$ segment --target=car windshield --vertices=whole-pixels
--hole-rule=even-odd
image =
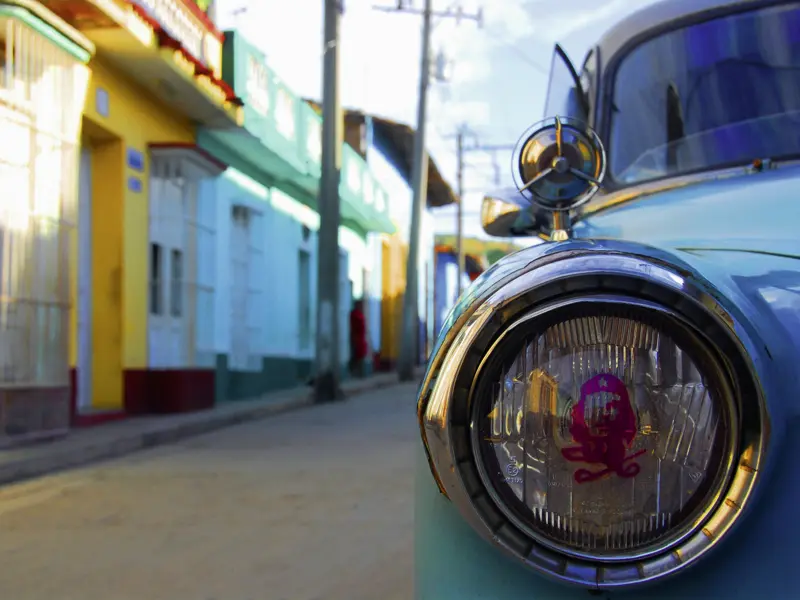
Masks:
[[[609,148],[609,164],[615,180],[629,184],[671,175],[705,170],[749,162],[757,158],[777,158],[800,154],[800,2],[726,16],[663,34],[638,46],[621,62],[615,78]]]

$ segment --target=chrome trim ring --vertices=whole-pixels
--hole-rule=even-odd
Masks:
[[[480,535],[530,568],[556,580],[586,588],[609,589],[649,583],[678,572],[708,552],[727,533],[743,513],[756,484],[768,441],[769,421],[763,390],[746,349],[750,345],[743,327],[719,303],[706,285],[671,265],[640,256],[619,253],[591,252],[541,265],[508,282],[488,296],[461,324],[434,373],[429,373],[419,408],[423,437],[433,469],[442,489],[465,519]],[[641,556],[596,557],[571,555],[533,538],[499,508],[477,470],[471,437],[473,396],[476,380],[491,347],[518,318],[549,305],[599,295],[611,295],[630,303],[645,303],[676,315],[713,349],[727,379],[738,420],[738,443],[731,458],[734,468],[704,517],[680,538]]]
[[[477,471],[487,492],[501,511],[514,525],[537,543],[573,558],[590,561],[600,558],[605,562],[621,562],[644,559],[661,553],[678,544],[697,530],[719,503],[725,487],[729,484],[734,465],[733,456],[738,444],[738,411],[722,365],[711,348],[691,331],[692,326],[672,311],[655,303],[622,296],[583,296],[553,302],[514,321],[496,338],[476,374],[470,396],[479,399],[472,406],[470,442]],[[715,398],[719,399],[729,435],[724,448],[725,455],[705,497],[711,497],[711,501],[698,508],[692,522],[677,527],[661,539],[639,550],[614,554],[595,555],[550,540],[527,523],[501,500],[499,493],[493,488],[480,451],[476,424],[485,386],[492,383],[490,375],[497,374],[493,364],[508,357],[508,346],[515,348],[510,354],[516,354],[517,346],[509,337],[518,337],[517,332],[533,322],[537,329],[547,327],[535,324],[544,320],[562,321],[553,314],[572,309],[585,310],[587,304],[607,307],[610,312],[622,306],[642,313],[642,320],[654,318],[670,326],[670,335],[683,349],[692,351],[694,361],[701,366],[703,374],[708,379]]]

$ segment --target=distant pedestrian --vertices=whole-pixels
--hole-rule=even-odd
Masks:
[[[350,366],[350,374],[356,377],[364,377],[365,362],[368,352],[368,345],[366,337],[366,320],[363,308],[363,300],[359,299],[354,302],[353,308],[350,313],[350,345],[351,349]]]

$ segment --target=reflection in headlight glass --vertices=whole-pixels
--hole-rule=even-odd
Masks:
[[[728,450],[728,423],[724,408],[686,349],[677,345],[666,331],[630,318],[589,316],[568,320],[527,338],[519,351],[496,373],[489,397],[478,400],[477,437],[485,475],[503,505],[534,532],[564,547],[595,554],[634,552],[653,545],[693,519],[708,505]]]

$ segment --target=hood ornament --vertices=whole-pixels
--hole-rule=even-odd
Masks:
[[[553,225],[550,237],[552,241],[560,241],[568,238],[570,229],[570,211],[587,202],[599,191],[606,171],[606,153],[599,136],[589,127],[576,119],[555,117],[535,124],[524,133],[514,150],[513,159],[513,175],[516,188],[530,203],[552,214]]]

